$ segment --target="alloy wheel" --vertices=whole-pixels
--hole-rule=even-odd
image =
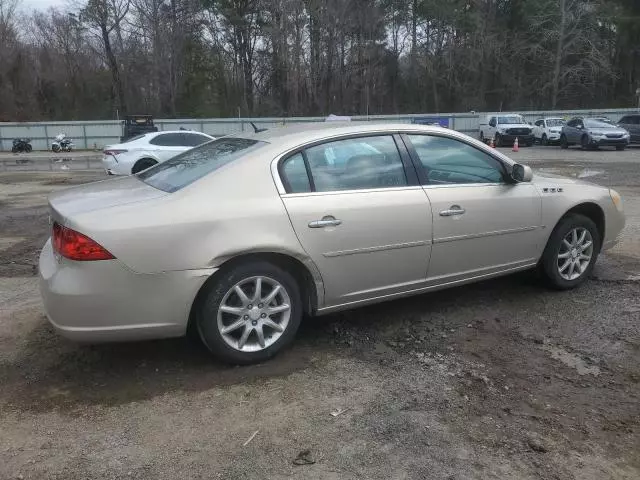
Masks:
[[[288,293],[283,285],[271,278],[264,276],[255,276],[241,280],[228,290],[223,298],[217,313],[217,327],[225,343],[236,350],[244,352],[254,352],[264,350],[277,341],[285,331],[291,316],[291,301]]]
[[[557,257],[557,266],[559,275],[564,279],[570,281],[579,278],[588,268],[593,255],[593,239],[590,232],[585,228],[581,227],[577,227],[570,230],[563,238]]]

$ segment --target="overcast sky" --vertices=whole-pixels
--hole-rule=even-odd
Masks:
[[[68,0],[20,0],[21,8],[25,9],[29,11],[35,9],[41,10],[45,10],[52,6],[56,7],[61,9],[65,7],[69,4]]]

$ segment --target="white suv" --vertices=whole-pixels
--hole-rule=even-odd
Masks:
[[[497,114],[488,116],[480,125],[479,137],[481,141],[486,142],[493,139],[496,147],[509,146],[514,144],[517,137],[519,145],[531,146],[534,141],[531,124],[530,126],[520,114]]]
[[[128,175],[135,174],[157,164],[165,161],[189,149],[215,139],[214,137],[199,132],[187,130],[152,132],[134,137],[122,143],[108,146],[104,148],[102,162],[104,169],[108,175]]]
[[[540,142],[541,145],[546,145],[554,143],[559,143],[562,131],[562,127],[567,124],[564,119],[557,117],[551,117],[549,118],[539,119],[534,124],[533,134],[536,140]]]

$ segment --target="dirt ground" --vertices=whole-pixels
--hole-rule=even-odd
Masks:
[[[95,172],[0,173],[0,479],[177,479],[260,479],[264,478],[345,479],[640,479],[640,152],[602,152],[584,161],[561,157],[556,148],[550,161],[531,148],[528,161],[537,169],[577,176],[617,188],[623,195],[629,222],[621,245],[601,257],[592,279],[574,292],[547,291],[528,273],[305,321],[293,346],[269,363],[247,367],[227,367],[209,358],[204,349],[186,339],[91,346],[73,344],[57,336],[45,320],[37,291],[36,270],[38,252],[48,235],[46,196],[51,191],[103,177]]]

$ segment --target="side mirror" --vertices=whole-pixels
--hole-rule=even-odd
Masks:
[[[511,176],[514,181],[519,182],[530,182],[533,177],[533,173],[530,167],[520,164],[514,164],[512,168]]]

